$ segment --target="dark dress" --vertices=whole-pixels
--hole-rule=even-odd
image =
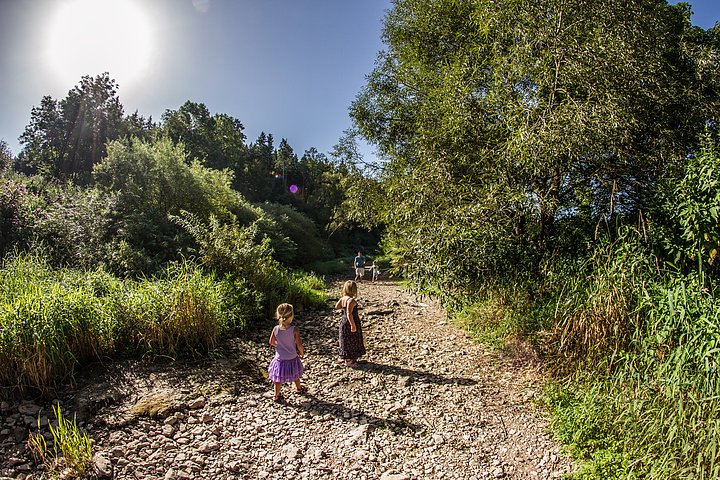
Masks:
[[[343,359],[355,360],[366,353],[363,337],[362,328],[359,317],[357,305],[351,310],[356,327],[356,332],[351,332],[351,328],[350,323],[347,317],[347,308],[343,305],[343,313],[339,328],[339,356]]]

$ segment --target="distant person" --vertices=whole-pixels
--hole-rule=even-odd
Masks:
[[[354,258],[353,263],[355,270],[355,281],[357,282],[361,280],[364,276],[365,272],[365,267],[366,259],[363,255],[362,251],[358,251],[358,255]]]
[[[358,364],[357,359],[366,354],[361,324],[359,316],[356,298],[357,294],[357,283],[348,279],[343,286],[342,291],[342,296],[335,305],[335,309],[342,309],[342,317],[339,327],[339,357],[344,360],[345,365],[349,367],[354,367]]]
[[[307,389],[301,385],[300,378],[305,370],[301,360],[304,356],[304,350],[297,327],[291,325],[294,318],[293,305],[284,302],[276,308],[276,317],[279,324],[273,328],[269,341],[270,345],[276,347],[276,353],[268,368],[269,377],[274,385],[274,402],[281,402],[281,388],[283,383],[294,382],[297,393],[304,393]]]
[[[373,263],[372,268],[372,281],[375,282],[377,281],[381,272],[380,271],[379,266],[375,263]]]

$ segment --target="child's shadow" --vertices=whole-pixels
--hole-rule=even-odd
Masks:
[[[417,370],[413,370],[397,366],[377,363],[370,361],[361,361],[356,368],[369,372],[375,372],[387,375],[395,375],[401,377],[408,377],[421,383],[426,383],[442,385],[458,385],[469,386],[478,384],[478,380],[458,377],[448,377],[428,372]]]
[[[348,407],[340,403],[336,403],[322,400],[310,393],[303,394],[305,401],[294,403],[287,402],[287,406],[304,411],[316,418],[324,417],[328,414],[338,419],[358,424],[368,424],[377,427],[385,427],[396,433],[408,431],[415,433],[425,428],[402,418],[382,418],[354,409]]]

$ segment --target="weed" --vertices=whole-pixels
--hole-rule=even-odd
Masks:
[[[63,475],[67,476],[67,469],[72,476],[81,477],[92,467],[92,441],[85,433],[80,431],[75,418],[69,420],[64,417],[59,406],[53,406],[57,426],[49,425],[49,429],[52,436],[52,449],[48,446],[45,438],[40,430],[40,423],[38,419],[38,432],[31,434],[28,445],[36,460],[44,465],[48,472],[55,474],[64,471]]]

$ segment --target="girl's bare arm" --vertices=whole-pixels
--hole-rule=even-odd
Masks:
[[[298,352],[299,357],[302,358],[304,357],[304,350],[302,342],[300,338],[299,332],[297,328],[295,328],[294,333],[295,341]]]
[[[347,317],[350,324],[351,330],[351,332],[355,332],[358,330],[357,329],[352,313],[353,306],[357,306],[357,302],[352,298],[347,302],[346,306],[347,310]]]
[[[275,346],[277,345],[277,341],[276,337],[275,328],[273,328],[269,341],[269,343],[270,345]]]

